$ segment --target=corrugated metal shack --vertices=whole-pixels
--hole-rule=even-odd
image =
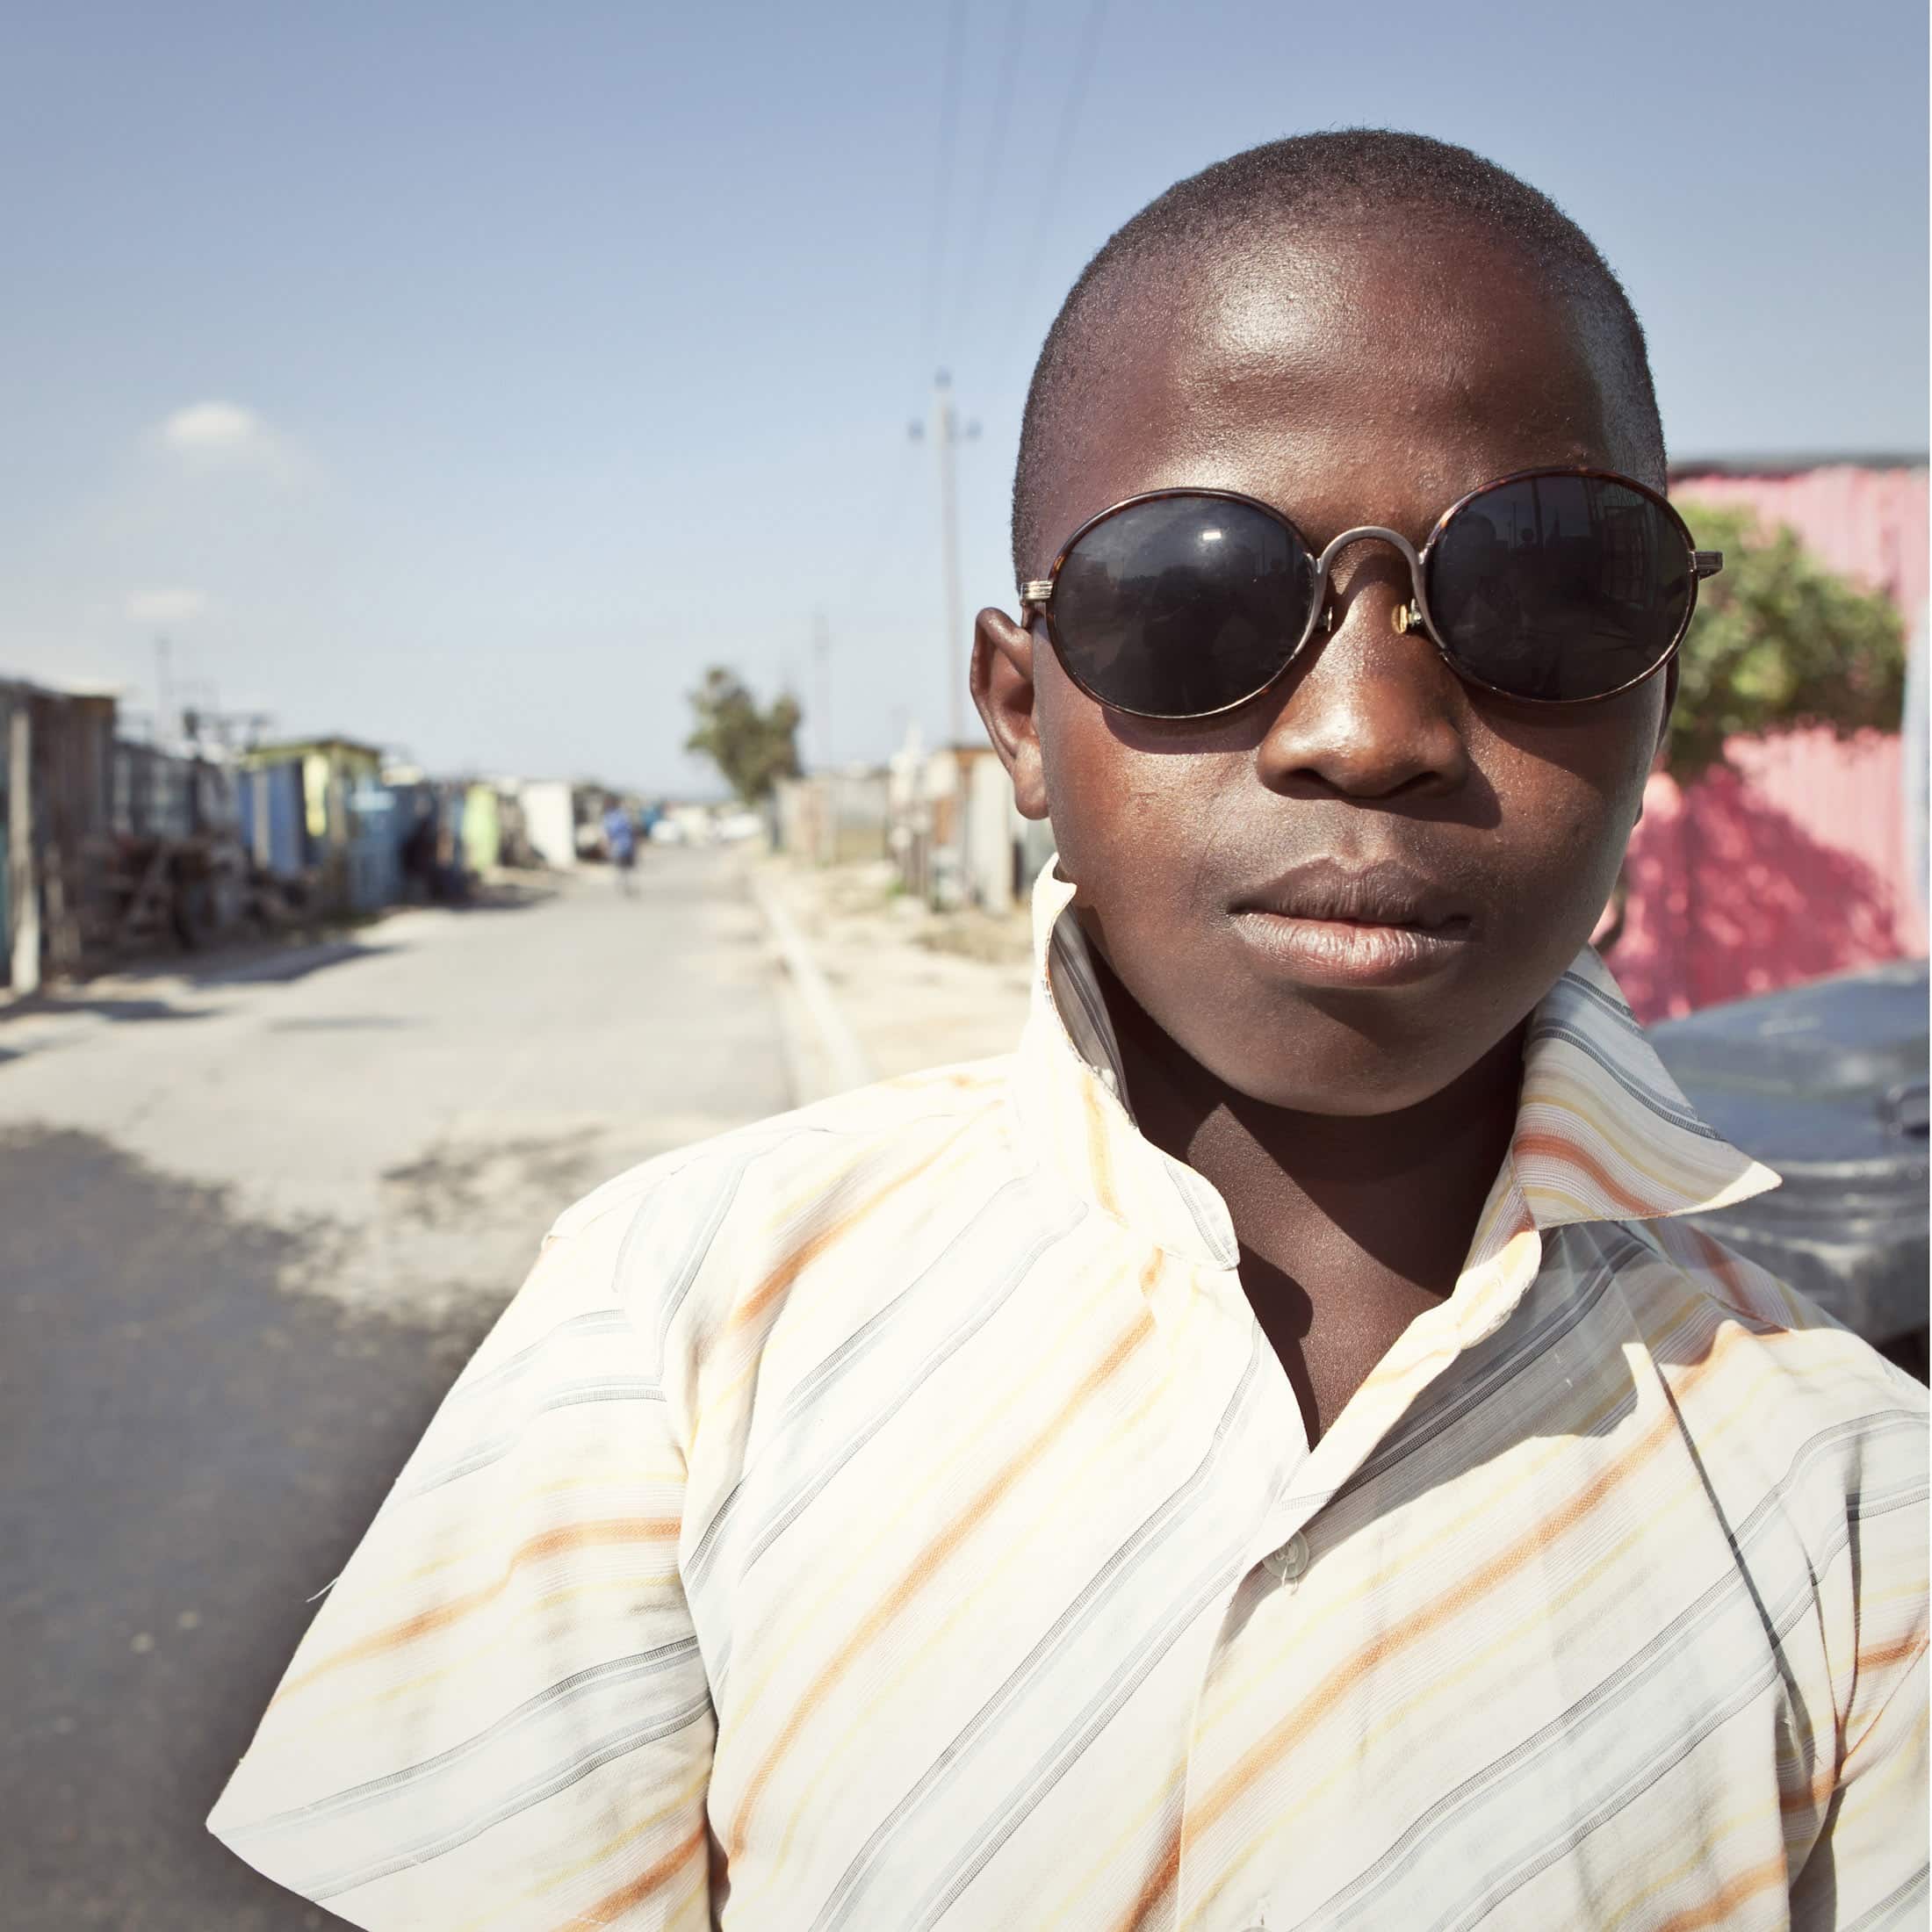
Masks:
[[[1013,804],[1011,782],[989,744],[925,750],[914,733],[882,769],[856,767],[778,782],[773,802],[775,844],[790,855],[823,866],[890,858],[905,891],[940,909],[971,905],[995,915],[1006,914],[1022,898],[1052,848],[1050,829],[1022,819]]]
[[[100,856],[95,898],[98,917],[90,934],[90,953],[102,960],[173,941],[191,949],[237,927],[251,914],[249,862],[238,827],[238,775],[231,764],[191,749],[175,751],[145,743],[118,739],[112,748],[112,842]]]
[[[242,838],[265,868],[305,880],[313,908],[324,914],[376,911],[400,895],[392,798],[381,781],[383,754],[378,747],[343,737],[333,736],[251,747],[238,761],[248,779],[241,788]],[[289,822],[296,784],[299,786],[299,815],[292,829]],[[258,788],[252,780],[259,773],[266,781]]]
[[[0,961],[15,991],[35,991],[46,974],[76,970],[86,949],[96,862],[111,830],[112,759],[118,703],[112,693],[83,688],[64,689],[18,678],[0,677],[0,814],[5,835],[0,840]]]
[[[369,914],[401,901],[460,901],[474,876],[508,865],[543,863],[530,837],[520,787],[513,781],[431,778],[407,767],[386,772],[378,747],[339,735],[258,745],[234,754],[118,738],[115,696],[0,674],[0,984],[31,991],[48,977],[94,970],[139,953],[193,948],[243,927],[270,934],[344,915]]]

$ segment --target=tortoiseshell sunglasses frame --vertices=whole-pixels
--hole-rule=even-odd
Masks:
[[[1095,701],[1127,715],[1173,722],[1220,717],[1240,708],[1268,690],[1294,663],[1316,631],[1333,630],[1329,580],[1335,561],[1348,546],[1364,540],[1380,540],[1396,549],[1409,566],[1413,596],[1395,613],[1397,631],[1426,635],[1451,670],[1464,681],[1515,703],[1567,706],[1600,703],[1620,695],[1655,675],[1675,657],[1695,613],[1699,582],[1722,570],[1722,551],[1698,550],[1683,517],[1661,493],[1620,472],[1597,468],[1551,466],[1513,472],[1486,482],[1460,497],[1438,516],[1419,553],[1401,533],[1384,526],[1359,526],[1342,532],[1318,552],[1292,521],[1272,505],[1243,493],[1209,488],[1179,487],[1139,493],[1105,508],[1082,523],[1063,544],[1046,579],[1024,580],[1019,587],[1021,623],[1030,624],[1030,612],[1043,617],[1055,654],[1071,681]],[[1481,497],[1511,485],[1545,478],[1591,479],[1617,485],[1648,500],[1683,537],[1690,569],[1690,596],[1682,619],[1668,645],[1643,672],[1609,690],[1573,697],[1531,697],[1491,683],[1459,661],[1437,629],[1427,600],[1427,566],[1437,541],[1452,520]],[[1152,712],[1121,704],[1091,688],[1070,664],[1057,631],[1052,605],[1060,572],[1079,542],[1099,525],[1140,504],[1180,499],[1235,502],[1251,507],[1286,529],[1314,566],[1313,594],[1303,631],[1279,667],[1260,685],[1228,703],[1205,711]]]

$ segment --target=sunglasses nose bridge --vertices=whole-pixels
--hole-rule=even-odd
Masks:
[[[1394,549],[1406,564],[1410,587],[1410,595],[1416,608],[1425,608],[1421,559],[1416,549],[1402,533],[1382,526],[1361,526],[1338,533],[1321,551],[1316,564],[1317,610],[1326,610],[1333,590],[1333,572],[1345,551],[1365,542],[1379,543]]]

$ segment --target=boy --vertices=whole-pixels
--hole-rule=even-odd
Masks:
[[[1924,1392],[1761,1273],[1671,1219],[1773,1184],[1689,1113],[1585,944],[1639,810],[1703,555],[1665,504],[1662,441],[1636,318],[1591,244],[1546,199],[1473,155],[1417,137],[1366,132],[1277,142],[1179,184],[1114,236],[1069,297],[1034,375],[1014,494],[1019,614],[980,616],[973,689],[1025,813],[1051,818],[1059,855],[1036,887],[1036,1004],[1017,1055],[847,1097],[647,1165],[565,1214],[521,1294],[458,1385],[317,1620],[211,1823],[244,1857],[365,1927],[1124,1928],[1872,1926],[1922,1922],[1926,1894]]]

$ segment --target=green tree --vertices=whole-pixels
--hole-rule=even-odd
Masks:
[[[795,738],[803,715],[797,702],[789,695],[782,695],[768,706],[761,707],[749,688],[731,670],[716,666],[707,670],[702,686],[688,695],[696,725],[686,741],[686,750],[710,759],[741,801],[754,804],[769,796],[778,778],[798,776],[800,768]]]
[[[1884,595],[1861,592],[1810,557],[1787,527],[1765,533],[1748,509],[1689,502],[1677,505],[1701,547],[1722,550],[1725,568],[1700,586],[1698,608],[1680,653],[1679,686],[1664,750],[1669,770],[1682,785],[1724,761],[1726,739],[1806,726],[1828,726],[1842,738],[1863,727],[1896,730],[1901,715],[1906,656],[1900,614]]]

